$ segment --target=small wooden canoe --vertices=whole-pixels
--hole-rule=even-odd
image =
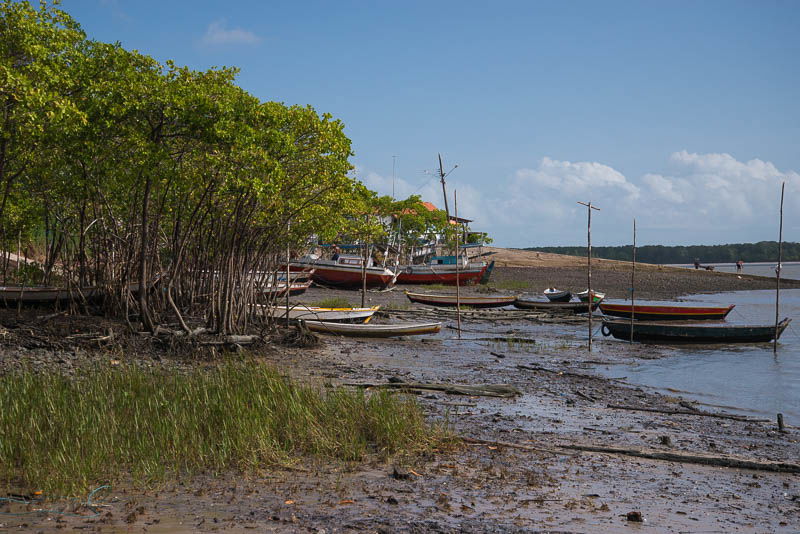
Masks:
[[[501,307],[514,304],[516,296],[495,295],[491,296],[469,295],[462,295],[459,300],[460,305],[479,308]],[[455,294],[432,294],[414,293],[406,291],[405,293],[410,301],[417,303],[435,306],[444,306],[449,307],[456,306],[457,300]]]
[[[568,302],[571,300],[572,296],[571,292],[566,290],[558,290],[555,288],[547,288],[543,293],[545,297],[547,297],[549,301],[554,302]]]
[[[291,305],[288,312],[289,318],[293,320],[302,319],[332,322],[340,322],[363,323],[369,321],[380,306],[360,308],[335,308],[317,307],[302,305]],[[287,311],[286,306],[276,306],[272,307],[262,306],[265,314],[270,315],[275,319],[286,319]]]
[[[571,313],[575,314],[582,313],[588,313],[589,309],[589,302],[552,302],[548,301],[520,299],[519,298],[514,301],[514,306],[518,308],[525,309],[539,310],[544,312],[553,313]],[[598,302],[595,302],[592,307],[593,312],[598,306]]]
[[[772,341],[776,335],[776,325],[737,325],[725,323],[715,324],[688,324],[672,322],[648,321],[633,321],[633,340],[643,342],[672,344],[683,343],[703,344],[708,343],[744,343],[767,342]],[[631,321],[603,319],[602,334],[624,340],[631,340]],[[792,319],[786,318],[778,324],[777,333],[778,339]]]
[[[589,293],[588,289],[583,291],[575,294],[581,302],[588,302],[589,298]],[[598,303],[602,301],[605,297],[605,293],[596,291],[592,291],[593,297],[593,302]]]
[[[441,329],[441,322],[423,323],[372,324],[354,324],[322,321],[310,320],[306,320],[302,322],[311,330],[316,332],[356,337],[392,337],[433,334],[438,333]]]
[[[634,318],[640,320],[660,321],[665,320],[720,320],[725,318],[736,305],[732,305],[725,307],[695,306],[667,305],[647,305],[637,304],[633,306],[629,304],[622,304],[601,302],[599,306],[604,315],[630,318],[633,309]]]

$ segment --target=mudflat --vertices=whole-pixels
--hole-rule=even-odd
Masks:
[[[117,481],[94,508],[76,507],[73,514],[43,513],[6,506],[0,509],[0,529],[56,532],[66,528],[98,532],[499,532],[614,532],[644,528],[654,532],[796,532],[800,521],[800,433],[792,421],[780,432],[773,420],[757,420],[688,401],[677,391],[666,395],[592,372],[598,364],[663,357],[658,347],[596,339],[593,352],[587,350],[588,326],[583,318],[464,318],[459,340],[453,313],[441,312],[444,329],[438,336],[373,340],[321,336],[322,345],[314,351],[268,346],[253,355],[304,381],[336,385],[397,383],[508,384],[522,392],[514,398],[453,395],[437,391],[411,390],[432,421],[446,421],[454,434],[464,438],[421,458],[351,464],[332,464],[308,460],[290,469],[271,470],[245,477],[233,472],[187,478],[156,488],[133,488],[124,481]],[[12,342],[0,346],[0,371],[26,362],[44,368],[70,369],[106,358],[101,351],[50,345],[59,327],[42,325],[34,344],[22,345],[28,319],[8,310],[0,312],[0,322]],[[775,287],[774,279],[692,270],[637,266],[636,298],[673,299],[685,294]],[[465,292],[529,293],[536,296],[549,286],[580,291],[586,287],[585,259],[566,264],[497,266],[488,287],[462,287]],[[592,285],[612,298],[626,298],[630,287],[629,263],[603,262],[593,266]],[[391,291],[366,293],[367,305],[381,304],[387,312],[378,321],[415,320],[422,308],[407,301],[400,286]],[[123,355],[141,364],[179,368],[210,364],[150,355],[144,350]],[[314,288],[292,301],[317,302],[334,296],[359,305],[359,292]],[[454,289],[415,287],[415,291],[443,292]],[[797,287],[796,282],[784,281],[784,287]],[[91,321],[79,328],[92,329]]]

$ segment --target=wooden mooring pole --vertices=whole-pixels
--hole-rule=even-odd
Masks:
[[[594,296],[592,292],[591,277],[591,261],[592,257],[591,252],[591,219],[592,209],[600,211],[600,208],[592,206],[591,202],[586,203],[582,202],[577,203],[588,207],[587,208],[588,217],[587,230],[587,256],[588,260],[587,265],[587,276],[589,311],[589,335],[588,348],[591,353],[592,347],[592,332],[593,328],[592,311],[594,300]]]
[[[777,354],[777,348],[779,332],[779,307],[780,285],[780,275],[782,267],[782,235],[783,209],[785,182],[783,182],[781,190],[780,213],[779,223],[778,262],[776,269],[776,294],[775,317],[775,336],[773,344],[773,353]]]
[[[633,234],[632,257],[631,287],[630,289],[631,295],[631,320],[630,343],[633,343],[634,331],[635,298],[634,292],[635,290],[635,276],[636,254],[636,221],[634,217],[633,222]]]
[[[461,324],[460,301],[460,268],[459,239],[461,230],[458,215],[457,190],[454,190],[454,204],[456,223],[455,255],[456,259],[456,299],[457,321],[457,325],[458,339],[461,339]]]

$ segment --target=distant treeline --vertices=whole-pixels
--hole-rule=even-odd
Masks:
[[[746,262],[767,262],[776,261],[778,257],[778,243],[774,241],[763,241],[756,243],[714,245],[671,246],[651,245],[637,247],[636,252],[637,262],[657,264],[684,264],[693,263],[696,257],[702,263],[733,263],[740,259]],[[628,261],[632,259],[632,246],[592,247],[592,257]],[[586,257],[586,246],[564,246],[562,247],[530,247],[523,250],[528,250]],[[800,243],[783,242],[783,261],[800,261]]]

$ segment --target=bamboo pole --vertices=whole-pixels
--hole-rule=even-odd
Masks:
[[[454,190],[454,204],[456,223],[456,251],[456,302],[457,318],[458,338],[461,339],[461,324],[460,301],[460,259],[459,250],[460,224],[458,220],[457,190]]]
[[[631,290],[631,320],[630,343],[633,343],[634,331],[635,300],[635,275],[636,253],[636,221],[634,217],[633,224],[633,237],[632,260],[631,285],[630,292]]]
[[[592,206],[591,202],[586,203],[578,202],[578,203],[587,207],[588,218],[587,227],[587,282],[589,322],[589,335],[588,348],[591,353],[592,347],[592,337],[593,325],[592,312],[594,297],[591,284],[591,234],[591,210],[594,209],[599,211],[599,208]]]
[[[286,311],[286,325],[288,329],[290,325],[289,303],[291,278],[290,273],[290,260],[291,256],[290,247],[290,221],[287,221],[287,235],[286,258],[286,293],[285,297]],[[274,281],[276,285],[278,284],[277,275]]]
[[[775,338],[773,344],[773,353],[777,354],[777,347],[779,332],[779,307],[780,285],[780,274],[782,266],[782,236],[783,210],[785,182],[782,183],[781,193],[779,225],[779,236],[778,263],[776,267],[776,294],[775,317]]]

